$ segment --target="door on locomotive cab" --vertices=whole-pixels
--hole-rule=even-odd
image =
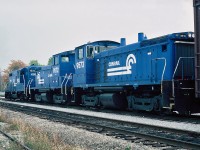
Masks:
[[[57,86],[66,86],[71,84],[70,82],[72,81],[68,80],[72,78],[72,73],[74,73],[74,68],[73,63],[74,65],[74,61],[73,57],[74,58],[72,54],[68,54],[64,53],[66,54],[61,54],[60,57],[61,57],[60,60],[60,65],[59,63],[60,68],[59,79],[59,85]]]
[[[81,84],[85,84],[86,80],[85,82],[85,67],[84,52],[84,48],[85,47],[81,46],[75,49],[75,73],[73,78],[73,82],[75,86],[79,86]]]
[[[168,48],[167,44],[161,44],[159,45],[158,45],[154,47],[153,48],[151,52],[151,68],[152,66],[151,71],[151,82],[155,83],[159,83],[158,84],[164,80],[164,74],[166,77],[166,68],[167,58]],[[169,70],[168,71],[169,73]]]
[[[29,84],[31,86],[29,87],[34,87],[35,85],[35,79],[37,68],[38,67],[31,67],[29,70],[29,80],[31,80]]]
[[[24,89],[26,87],[29,81],[28,74],[28,69],[26,68],[24,68],[20,70],[19,75],[20,84],[24,86]]]
[[[50,76],[51,74],[50,79],[50,83],[51,87],[55,88],[58,87],[59,83],[59,76],[60,70],[59,63],[60,65],[59,55],[55,55],[53,58],[53,63],[51,72]]]
[[[86,70],[86,84],[90,84],[94,83],[95,75],[95,67],[94,62],[95,64],[94,60],[95,46],[91,45],[87,45],[86,48],[86,58],[85,62]]]

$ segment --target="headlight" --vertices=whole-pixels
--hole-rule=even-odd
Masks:
[[[192,33],[188,33],[188,37],[191,38],[192,37]]]
[[[192,34],[192,38],[195,38],[195,34],[193,32]]]

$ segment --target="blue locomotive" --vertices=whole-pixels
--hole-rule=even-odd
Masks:
[[[93,45],[93,43],[82,46],[75,49],[75,63],[78,64],[74,74],[73,83],[74,88],[78,95],[82,104],[88,106],[98,106],[102,107],[123,109],[126,108],[135,110],[156,111],[160,111],[164,109],[169,110],[175,110],[181,113],[190,113],[199,112],[200,108],[194,106],[198,106],[194,97],[194,78],[195,80],[194,71],[194,33],[190,32],[186,32],[182,33],[176,33],[152,39],[147,40],[143,33],[138,33],[138,42],[130,45],[125,45],[125,39],[121,39],[121,45],[110,50],[102,51],[98,51],[98,46]]]
[[[53,55],[53,60],[52,65],[46,66],[41,66],[37,69],[37,73],[35,77],[35,87],[31,87],[31,92],[33,96],[33,100],[36,101],[40,101],[54,103],[63,103],[67,102],[66,100],[70,98],[70,94],[68,94],[69,90],[72,85],[72,74],[74,74],[74,64],[75,58],[74,51],[68,51]]]
[[[16,98],[22,99],[26,99],[26,100],[30,98],[31,97],[31,93],[30,89],[33,87],[35,87],[35,81],[36,71],[39,66],[29,66],[21,69],[12,71],[9,75],[9,80],[6,91],[5,92],[5,98],[12,99],[18,99]]]
[[[98,107],[120,109],[155,111],[161,111],[165,110],[176,111],[182,114],[187,114],[200,112],[200,107],[199,100],[195,98],[195,87],[194,82],[195,78],[194,51],[194,32],[183,32],[181,33],[175,33],[151,39],[147,39],[142,32],[138,34],[138,42],[130,45],[126,45],[126,41],[123,37],[120,43],[112,41],[98,41],[84,44],[75,48],[75,50],[61,53],[53,56],[53,64],[49,66],[43,66],[37,67],[34,83],[35,86],[29,86],[27,89],[31,98],[36,101],[49,101],[47,102],[74,104],[92,107]]]

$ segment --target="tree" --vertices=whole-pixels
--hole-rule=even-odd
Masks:
[[[48,65],[52,65],[53,63],[53,57],[50,57],[48,61]]]
[[[30,60],[29,65],[33,65],[40,66],[42,65],[37,61],[39,60]]]
[[[8,66],[7,69],[6,69],[3,71],[4,73],[2,77],[2,79],[4,83],[8,83],[9,75],[12,71],[22,68],[26,66],[27,66],[23,61],[19,60],[11,60],[11,62]]]

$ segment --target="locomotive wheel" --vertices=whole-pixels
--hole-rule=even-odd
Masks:
[[[24,94],[20,94],[19,98],[21,102],[22,101],[24,100]]]
[[[29,96],[24,96],[24,100],[28,101],[29,100]]]

